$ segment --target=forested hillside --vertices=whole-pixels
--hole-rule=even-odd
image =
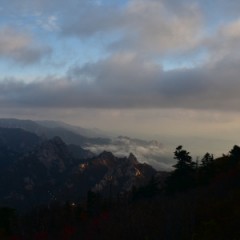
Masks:
[[[166,174],[164,179],[156,175],[144,187],[134,187],[129,191],[113,197],[109,188],[109,194],[104,196],[89,190],[87,200],[81,203],[65,202],[64,204],[54,201],[49,205],[38,206],[24,214],[20,214],[11,208],[0,208],[1,219],[0,226],[2,239],[127,239],[146,239],[155,240],[159,239],[170,240],[180,239],[211,240],[234,240],[240,239],[240,231],[239,227],[240,211],[239,203],[240,199],[240,146],[234,146],[228,154],[216,159],[210,153],[206,153],[198,162],[193,161],[189,152],[179,145],[174,152],[174,157],[177,161],[172,172]]]

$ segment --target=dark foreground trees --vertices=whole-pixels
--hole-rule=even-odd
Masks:
[[[166,191],[158,191],[158,180],[153,178],[146,187],[134,190],[134,194],[126,194],[126,199],[105,199],[89,191],[87,202],[80,205],[69,202],[63,205],[56,204],[36,209],[29,214],[16,218],[12,210],[6,209],[1,213],[5,220],[0,227],[0,239],[8,240],[13,239],[31,240],[44,239],[50,240],[54,239],[75,240],[81,239],[104,240],[112,239],[119,240],[128,239],[153,240],[240,240],[240,230],[239,226],[240,212],[240,149],[237,145],[224,157],[214,159],[212,154],[206,152],[198,166],[192,159],[190,153],[179,146],[174,153],[176,163],[166,185]],[[167,190],[175,194],[165,194]],[[11,234],[15,232],[15,239]]]

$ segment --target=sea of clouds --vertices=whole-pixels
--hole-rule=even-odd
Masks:
[[[147,163],[149,164],[158,170],[171,170],[172,165],[174,164],[174,160],[166,147],[162,144],[155,140],[151,141],[142,140],[123,136],[121,136],[112,139],[110,144],[90,145],[86,148],[96,154],[102,153],[100,152],[105,151],[110,151],[115,155],[121,157],[126,156],[132,153],[136,156],[139,162],[143,163]]]

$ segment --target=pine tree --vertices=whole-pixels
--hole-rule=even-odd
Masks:
[[[166,188],[167,192],[171,193],[174,192],[179,192],[184,191],[194,186],[195,184],[195,179],[196,163],[192,161],[192,156],[191,158],[190,153],[183,149],[181,145],[176,148],[176,149],[174,153],[174,159],[178,160],[177,161],[177,163],[173,166],[175,169],[167,180]]]

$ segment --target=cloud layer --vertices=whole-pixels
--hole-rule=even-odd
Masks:
[[[28,83],[13,72],[11,77],[2,77],[0,83],[0,106],[68,108],[168,108],[231,110],[238,111],[240,98],[238,92],[240,85],[239,77],[240,19],[236,17],[235,9],[240,7],[238,4],[228,4],[224,1],[220,1],[217,7],[218,11],[211,15],[206,3],[198,1],[129,0],[121,4],[113,3],[106,1],[77,1],[71,0],[67,5],[65,1],[31,1],[25,0],[20,3],[13,0],[10,7],[4,0],[2,4],[2,11],[15,13],[19,23],[13,26],[10,17],[0,27],[0,57],[2,61],[10,60],[20,64],[32,64],[44,59],[52,52],[54,61],[49,60],[43,65],[44,69],[34,69],[37,74],[32,76]],[[86,43],[86,48],[101,48],[103,56],[94,53],[94,60],[79,61],[79,56],[69,61],[68,49],[74,52],[74,48],[84,49]],[[58,69],[54,66],[57,56],[61,56],[66,71],[59,76]],[[220,22],[219,17],[225,7],[230,10]],[[41,74],[46,68],[52,73],[47,75]],[[25,23],[31,19],[33,23]],[[17,16],[17,7],[19,11]]]
[[[87,148],[93,152],[98,154],[105,150],[110,151],[115,154],[114,155],[122,157],[133,153],[141,163],[147,163],[159,170],[170,170],[172,166],[175,162],[172,158],[171,154],[167,151],[165,147],[156,141],[146,141],[122,136],[112,139],[111,143],[107,145],[91,145]]]
[[[225,58],[220,60],[217,64],[190,69],[173,70],[168,72],[163,71],[159,66],[153,63],[147,63],[130,55],[116,55],[106,59],[79,67],[72,68],[65,77],[59,78],[52,76],[36,81],[29,83],[22,82],[17,79],[6,79],[0,83],[1,104],[14,105],[25,107],[63,107],[117,108],[177,108],[200,109],[234,110],[239,111],[239,105],[240,97],[238,91],[240,89],[239,72],[240,67],[237,60]]]

